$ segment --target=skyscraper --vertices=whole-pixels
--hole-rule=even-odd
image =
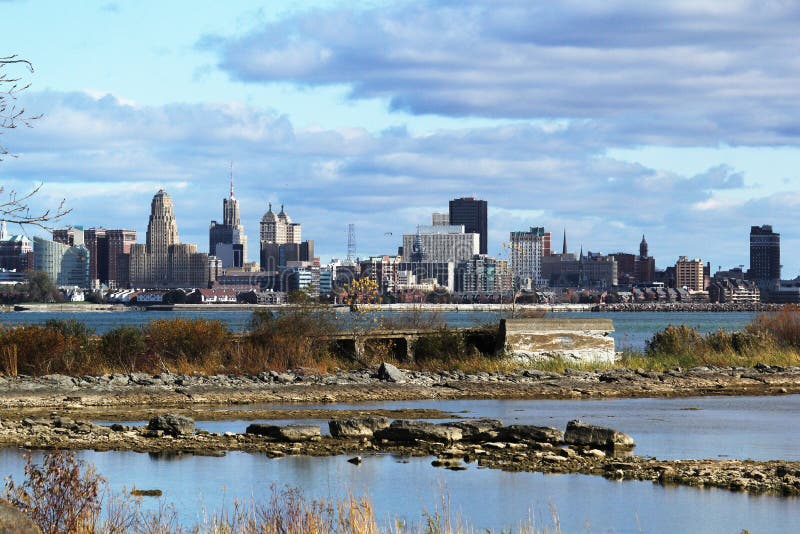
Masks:
[[[779,281],[781,276],[780,253],[780,234],[773,232],[771,224],[759,226],[752,226],[750,233],[750,262],[749,279],[758,282],[760,286],[774,282]]]
[[[173,201],[164,190],[159,190],[151,202],[151,211],[147,232],[146,245],[131,244],[128,259],[130,285],[134,287],[147,288],[192,287],[207,287],[214,279],[208,254],[197,252],[197,244],[179,244],[177,224],[174,214]]]
[[[466,233],[477,233],[480,237],[480,254],[487,254],[488,248],[488,214],[487,201],[483,200],[479,200],[472,197],[464,197],[451,200],[449,203],[449,225],[463,225]]]
[[[223,218],[222,225],[212,220],[209,229],[209,255],[217,256],[222,262],[223,268],[234,267],[242,267],[247,260],[247,239],[244,232],[244,228],[240,220],[239,202],[234,196],[233,177],[231,173],[229,198],[223,199]]]

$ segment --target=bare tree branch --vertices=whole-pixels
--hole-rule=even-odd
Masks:
[[[9,74],[4,69],[10,66],[21,66],[31,73],[35,70],[29,60],[19,58],[15,55],[0,56],[0,136],[3,129],[14,129],[20,124],[32,128],[32,122],[42,115],[28,115],[23,107],[17,105],[17,95],[28,88],[30,84],[20,84],[21,78]],[[7,191],[4,187],[0,185],[0,220],[21,226],[31,225],[51,230],[47,223],[58,219],[72,211],[65,207],[65,199],[62,199],[57,208],[31,212],[29,203],[40,191],[43,184],[39,184],[27,193],[19,194],[13,189]],[[0,143],[0,162],[7,156],[16,157],[8,152]]]

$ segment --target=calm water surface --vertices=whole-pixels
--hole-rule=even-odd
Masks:
[[[559,317],[608,318],[613,321],[615,329],[613,336],[619,349],[642,349],[645,343],[654,333],[670,324],[676,325],[685,324],[703,332],[710,332],[721,328],[725,330],[740,330],[749,323],[756,314],[751,312],[616,312],[609,313],[569,312],[549,315]],[[143,325],[152,320],[180,317],[218,319],[226,323],[233,332],[245,331],[251,316],[251,311],[218,311],[212,310],[161,311],[85,312],[16,312],[0,313],[0,323],[12,324],[41,323],[51,319],[74,319],[84,322],[99,334],[121,325]],[[498,323],[501,315],[494,312],[461,312],[437,312],[435,316],[453,327]],[[407,314],[400,312],[375,312],[390,318],[397,318]],[[337,315],[345,327],[348,320],[347,313],[341,313]]]
[[[276,459],[244,453],[231,453],[221,458],[187,456],[167,458],[135,453],[84,451],[79,456],[95,465],[115,489],[136,487],[162,489],[165,501],[174,503],[183,524],[194,524],[201,520],[203,509],[218,509],[222,505],[230,506],[234,499],[268,499],[271,485],[299,487],[307,498],[339,499],[349,493],[371,496],[378,519],[388,525],[394,517],[418,523],[422,510],[435,511],[443,494],[449,499],[451,512],[462,517],[477,529],[513,527],[533,517],[539,527],[550,525],[550,506],[557,511],[563,532],[739,532],[745,528],[752,532],[797,532],[800,528],[800,502],[796,499],[751,496],[720,490],[703,490],[679,487],[666,488],[647,482],[614,482],[598,477],[579,475],[545,475],[534,473],[512,473],[478,468],[472,463],[466,471],[454,472],[431,467],[429,458],[403,459],[387,455],[367,456],[359,467],[346,463],[346,457],[315,458],[295,457]],[[0,464],[4,475],[22,476],[23,462],[20,451],[0,448]],[[156,499],[145,499],[149,506],[156,506]]]
[[[800,425],[796,424],[800,406],[800,395],[765,397],[719,397],[588,400],[431,400],[324,405],[304,404],[267,404],[238,407],[244,411],[251,409],[345,409],[364,410],[377,409],[394,410],[404,408],[433,409],[465,418],[487,417],[500,419],[506,424],[530,424],[564,429],[569,420],[576,419],[616,429],[631,435],[636,441],[636,454],[664,459],[720,459],[787,460],[800,461]],[[220,433],[229,431],[243,434],[248,425],[254,422],[277,424],[301,423],[319,425],[324,433],[328,433],[327,419],[312,419],[298,420],[256,420],[196,421],[197,428]],[[451,416],[433,422],[453,421]],[[126,424],[145,424],[141,421]]]

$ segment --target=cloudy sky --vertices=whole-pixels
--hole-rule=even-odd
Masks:
[[[557,236],[566,228],[570,250],[635,252],[644,233],[660,269],[686,254],[725,268],[749,263],[748,227],[770,223],[781,235],[784,279],[800,275],[800,233],[797,228],[800,181],[800,3],[782,1],[696,0],[657,3],[619,0],[546,2],[520,1],[363,2],[303,1],[81,2],[0,0],[0,16],[4,22],[2,55],[15,54],[31,61],[36,71],[5,69],[32,84],[17,100],[30,114],[42,114],[33,127],[2,131],[0,143],[17,156],[0,161],[0,184],[21,191],[43,182],[39,206],[53,205],[63,197],[73,211],[63,222],[75,225],[135,228],[143,241],[152,195],[162,186],[174,197],[181,240],[207,250],[209,220],[220,219],[231,163],[254,260],[259,221],[269,202],[285,207],[323,259],[346,254],[347,224],[355,222],[359,255],[394,252],[402,234],[429,222],[431,211],[446,211],[449,198],[474,195],[489,201],[490,253],[500,255],[509,231],[543,225]]]

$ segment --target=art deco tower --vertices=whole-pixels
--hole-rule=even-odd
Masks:
[[[151,205],[151,209],[146,236],[146,249],[149,254],[162,254],[166,256],[169,246],[179,242],[177,224],[175,219],[173,202],[170,196],[161,188],[153,198]]]
[[[209,254],[218,257],[222,262],[223,268],[234,267],[241,268],[247,260],[247,239],[240,221],[239,201],[234,197],[233,175],[231,172],[229,198],[223,199],[223,220],[221,225],[212,220],[209,229]]]

